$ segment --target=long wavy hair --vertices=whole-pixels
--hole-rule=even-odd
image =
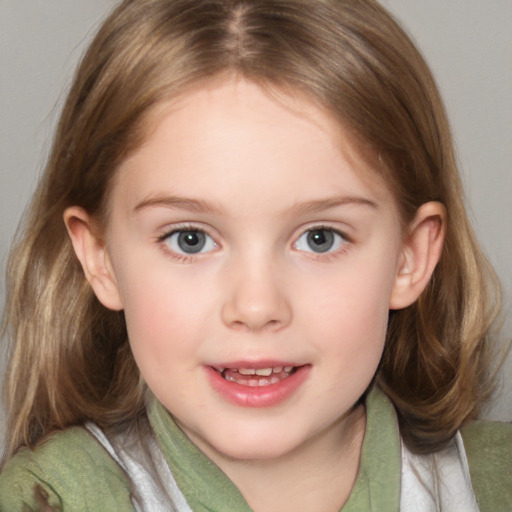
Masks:
[[[11,348],[4,389],[8,424],[7,457],[23,446],[32,447],[53,431],[90,420],[107,429],[144,416],[144,386],[129,348],[123,313],[106,310],[95,297],[74,254],[63,220],[64,209],[78,204],[98,219],[106,218],[110,183],[119,165],[144,140],[146,121],[153,108],[199,83],[229,72],[264,86],[299,91],[333,115],[352,134],[364,156],[373,162],[374,172],[383,174],[395,196],[404,226],[423,203],[434,200],[446,205],[448,220],[444,251],[430,283],[415,305],[391,313],[383,357],[376,378],[397,409],[402,435],[409,447],[420,453],[438,449],[469,419],[474,417],[490,388],[488,347],[490,328],[500,302],[496,279],[478,246],[467,217],[446,114],[432,75],[417,49],[389,14],[375,0],[125,0],[112,11],[82,59],[61,115],[47,166],[8,262],[7,303],[3,326]]]

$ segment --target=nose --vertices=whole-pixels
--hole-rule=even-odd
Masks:
[[[286,291],[282,272],[266,260],[257,262],[253,259],[243,264],[237,262],[231,266],[231,270],[225,278],[226,282],[223,288],[228,291],[225,296],[221,314],[223,323],[232,329],[254,331],[277,331],[288,325],[292,317],[292,309]]]

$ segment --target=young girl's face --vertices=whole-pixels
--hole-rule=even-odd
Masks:
[[[237,459],[272,459],[303,449],[309,445],[339,438],[355,410],[354,405],[372,380],[383,350],[390,302],[403,258],[401,229],[394,198],[382,181],[365,168],[343,130],[325,113],[302,97],[272,96],[250,82],[229,80],[189,92],[178,102],[160,107],[146,142],[120,167],[112,188],[111,209],[106,235],[107,267],[114,286],[106,305],[124,309],[132,351],[145,381],[191,439],[212,457],[233,457]]]

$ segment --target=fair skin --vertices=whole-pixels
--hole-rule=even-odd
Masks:
[[[100,237],[89,214],[77,206],[67,209],[65,219],[76,253],[96,294],[107,308],[124,310],[132,352],[146,382],[189,438],[229,476],[255,511],[337,511],[345,502],[356,479],[365,427],[365,407],[356,404],[374,375],[383,350],[389,308],[403,308],[414,302],[426,285],[441,253],[445,210],[437,203],[424,204],[404,234],[393,196],[383,182],[357,156],[348,136],[328,114],[301,97],[280,92],[276,98],[248,81],[229,79],[190,91],[177,102],[157,107],[154,126],[144,143],[119,167],[111,194],[106,232]]]

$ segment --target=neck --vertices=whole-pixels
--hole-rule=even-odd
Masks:
[[[254,512],[281,512],[286,509],[296,512],[309,512],[313,510],[321,512],[338,512],[347,500],[356,480],[366,423],[366,414],[363,406],[357,406],[351,412],[295,450],[280,457],[267,460],[236,460],[223,457],[204,446],[200,447],[226,474],[238,488]]]

